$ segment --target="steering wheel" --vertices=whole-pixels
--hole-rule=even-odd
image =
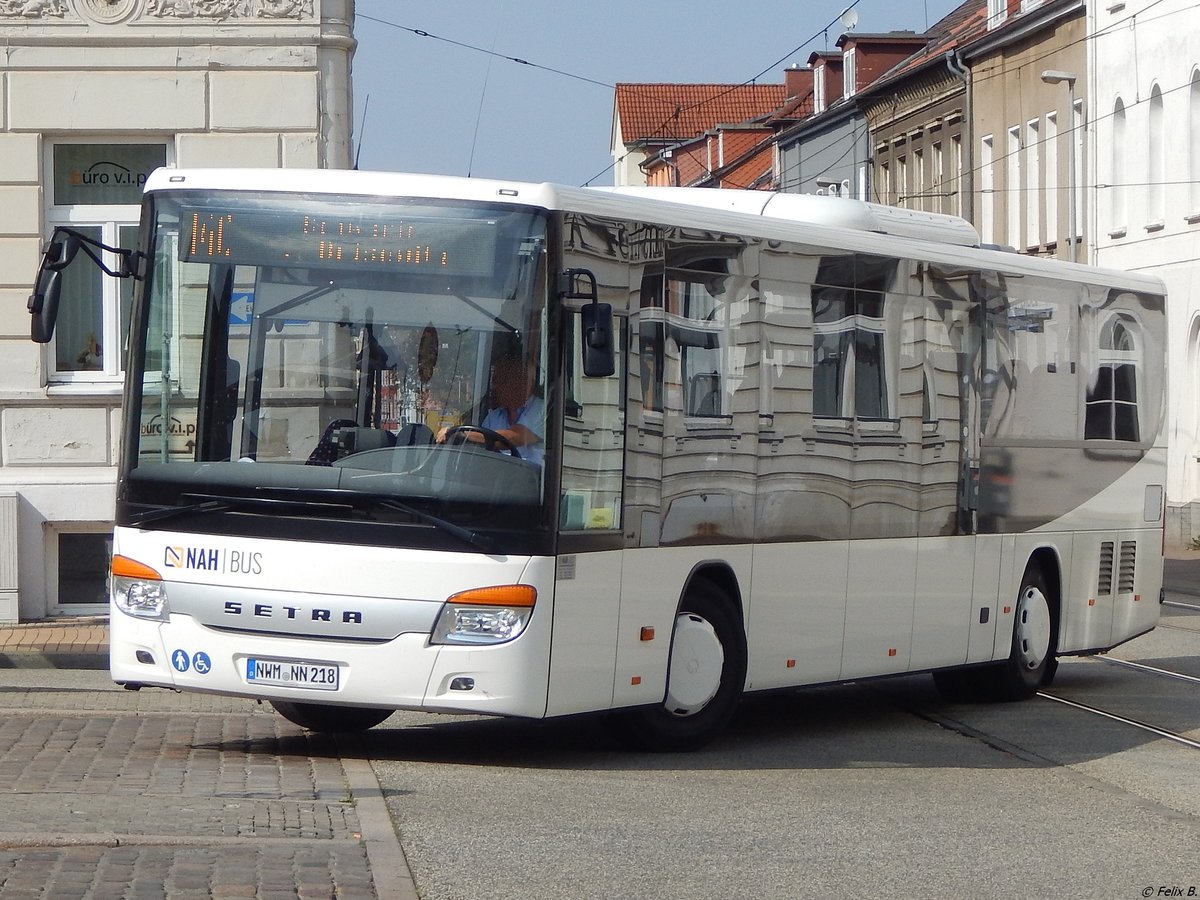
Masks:
[[[505,436],[491,429],[470,425],[462,425],[449,428],[446,433],[446,442],[452,444],[463,444],[468,442],[467,434],[478,433],[484,437],[484,448],[489,451],[497,452],[506,451],[515,457],[519,457],[519,452],[516,446]]]

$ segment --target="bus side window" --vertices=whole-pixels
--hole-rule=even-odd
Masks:
[[[622,389],[622,372],[624,365],[624,319],[614,319],[614,335],[617,364],[617,371],[609,377],[583,377],[577,364],[581,351],[579,313],[568,316],[565,346],[567,361],[562,459],[562,502],[560,508],[560,527],[565,530],[612,530],[621,528],[623,462],[624,452],[624,411]]]

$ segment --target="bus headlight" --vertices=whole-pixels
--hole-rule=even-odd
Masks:
[[[158,573],[150,567],[125,557],[114,556],[112,563],[112,600],[119,610],[133,617],[166,620],[169,614],[166,587]]]
[[[431,644],[495,644],[513,640],[523,631],[531,617],[537,596],[536,589],[528,585],[503,585],[472,590],[453,595],[445,602],[431,636]]]

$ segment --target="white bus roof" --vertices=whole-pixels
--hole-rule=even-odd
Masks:
[[[961,218],[834,197],[720,189],[655,187],[589,188],[437,175],[330,169],[158,169],[151,174],[145,186],[146,193],[167,190],[220,190],[346,194],[380,198],[394,196],[506,203],[534,208],[566,211],[799,242],[846,251],[910,257],[966,267],[1063,278],[1100,285],[1164,293],[1163,282],[1145,274],[1103,269],[980,247],[976,229]]]

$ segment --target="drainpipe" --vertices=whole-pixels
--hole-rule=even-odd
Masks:
[[[973,94],[972,83],[969,70],[963,63],[957,50],[949,50],[943,55],[949,71],[965,84],[965,100],[963,106],[964,125],[963,132],[963,169],[960,179],[960,192],[962,196],[962,217],[974,224],[974,183]]]

